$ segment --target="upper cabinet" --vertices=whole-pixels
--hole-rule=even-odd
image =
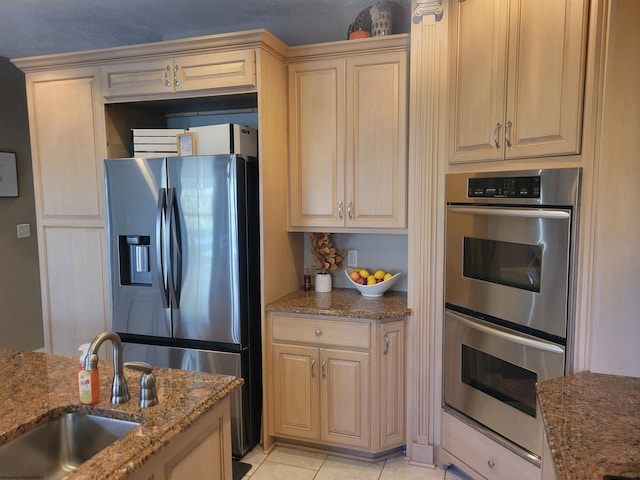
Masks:
[[[580,153],[583,99],[587,12],[585,0],[459,0],[451,3],[449,163],[457,163],[576,154]]]
[[[356,227],[369,230],[407,229],[407,101],[408,35],[397,35],[384,38],[291,48],[288,77],[289,121],[289,180],[290,186],[289,225],[291,231],[346,231]]]
[[[104,66],[105,97],[128,95],[143,95],[239,87],[256,87],[255,62],[255,50],[238,50],[205,54],[187,55],[140,61],[125,61]]]

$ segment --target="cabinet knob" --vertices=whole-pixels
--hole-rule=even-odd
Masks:
[[[322,332],[320,331],[322,330],[318,329],[315,331],[315,335],[318,336],[320,336]]]
[[[487,463],[490,468],[494,468],[495,464],[495,462],[493,460],[489,460]]]

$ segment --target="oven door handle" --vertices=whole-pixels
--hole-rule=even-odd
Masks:
[[[528,208],[511,208],[489,207],[471,207],[449,206],[447,212],[454,213],[476,215],[499,216],[504,216],[528,218],[547,219],[570,219],[570,212],[563,210],[536,209]]]
[[[563,347],[542,341],[517,335],[504,331],[499,326],[493,327],[485,326],[451,311],[452,310],[447,310],[447,314],[450,315],[468,327],[487,334],[499,337],[507,341],[554,353],[564,354],[565,352]]]

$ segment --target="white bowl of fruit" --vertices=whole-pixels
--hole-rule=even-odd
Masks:
[[[355,288],[359,290],[362,296],[375,298],[383,296],[384,293],[396,283],[400,276],[401,272],[394,274],[380,270],[372,271],[362,268],[345,268],[345,274],[350,282]]]

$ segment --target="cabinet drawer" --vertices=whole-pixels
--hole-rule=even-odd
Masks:
[[[523,480],[541,480],[541,470],[530,462],[503,447],[478,431],[447,413],[442,412],[442,447],[489,480],[513,480],[514,472],[518,472],[517,478]]]
[[[346,322],[305,318],[272,316],[272,336],[274,341],[282,342],[303,343],[324,346],[349,347],[349,348],[370,349],[370,325],[366,323]]]

